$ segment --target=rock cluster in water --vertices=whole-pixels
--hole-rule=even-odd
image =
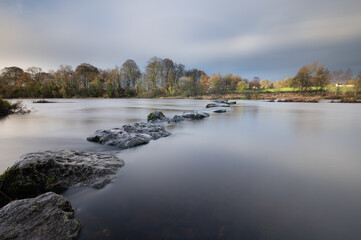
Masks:
[[[24,240],[29,239],[77,239],[81,228],[80,222],[74,218],[74,211],[69,201],[64,197],[54,193],[49,192],[34,198],[25,199],[12,202],[0,209],[0,239],[20,239]]]
[[[161,124],[140,122],[140,123],[127,124],[122,126],[121,128],[115,128],[107,130],[98,130],[92,135],[87,138],[88,141],[96,142],[107,145],[115,146],[121,149],[125,149],[148,143],[150,140],[154,140],[171,135],[171,133],[166,130],[164,125]]]
[[[79,152],[68,150],[54,152],[50,151],[26,154],[0,177],[0,224],[0,239],[77,239],[81,228],[80,222],[74,219],[74,212],[69,201],[56,193],[61,193],[71,186],[79,185],[100,188],[109,183],[118,169],[124,165],[123,161],[111,154],[83,152]],[[227,111],[223,108],[236,103],[225,100],[219,100],[205,106],[212,109],[207,111],[203,110],[189,112],[185,112],[181,115],[176,115],[172,118],[167,118],[162,112],[158,111],[149,114],[146,123],[142,122],[124,125],[120,128],[115,128],[107,130],[97,130],[93,135],[89,136],[87,140],[113,146],[124,149],[147,143],[151,140],[155,140],[172,134],[165,129],[164,123],[175,123],[187,120],[199,120],[209,117],[209,112],[222,113]],[[8,204],[7,203],[15,199],[23,199],[14,201]],[[24,199],[30,197],[37,198]]]
[[[202,111],[185,112],[181,115],[176,115],[172,118],[167,117],[161,111],[157,111],[150,113],[147,117],[147,122],[138,122],[136,123],[123,125],[121,128],[105,129],[97,130],[90,136],[86,140],[94,142],[117,147],[121,149],[125,149],[148,143],[150,140],[154,140],[171,135],[172,134],[165,129],[164,123],[177,123],[183,121],[187,119],[193,120],[197,120],[209,117],[209,113]],[[218,108],[213,112],[226,112],[222,109]]]
[[[187,119],[194,120],[198,120],[209,117],[209,113],[207,111],[197,110],[199,111],[185,112],[181,115],[176,115],[172,118],[168,118],[160,111],[151,112],[147,117],[147,122],[140,122],[124,125],[120,128],[106,129],[101,129],[96,131],[86,139],[89,141],[96,142],[98,143],[117,147],[121,149],[125,149],[148,143],[150,140],[154,140],[171,135],[172,134],[165,129],[164,123],[177,123]],[[227,112],[224,107],[228,107],[236,102],[228,102],[228,100],[222,100],[208,104],[205,108],[212,108],[211,112],[220,113]]]
[[[210,108],[215,113],[223,113],[227,112],[226,108],[228,108],[232,105],[236,104],[236,102],[234,101],[230,102],[227,100],[215,100],[215,101],[206,105],[206,108]]]
[[[79,152],[68,150],[64,150],[55,152],[49,151],[25,154],[13,166],[0,176],[0,189],[2,194],[0,194],[0,208],[12,200],[38,196],[40,194],[47,192],[53,192],[60,193],[64,191],[69,187],[74,185],[89,186],[97,188],[101,188],[111,181],[118,169],[124,165],[124,162],[112,154],[83,152]]]

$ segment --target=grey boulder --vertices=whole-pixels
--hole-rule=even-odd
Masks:
[[[171,122],[177,123],[185,120],[185,118],[183,116],[175,115],[174,116],[171,120]]]
[[[0,207],[6,205],[10,200],[19,199],[39,196],[37,195],[50,191],[60,193],[64,191],[71,186],[91,186],[95,188],[101,188],[111,181],[118,169],[124,165],[124,162],[112,154],[83,152],[79,152],[68,150],[54,152],[50,151],[31,153],[22,156],[11,168],[4,172],[0,177],[1,194],[0,195]]]
[[[210,116],[209,115],[209,114],[205,112],[201,112],[195,111],[193,112],[184,112],[182,116],[187,119],[196,120],[202,119]]]
[[[177,123],[185,120],[183,116],[176,115],[172,118],[171,119],[167,117],[163,114],[164,113],[160,111],[157,111],[150,113],[147,118],[147,121],[151,123],[169,123],[167,124],[173,123]]]
[[[112,146],[115,146],[122,149],[125,149],[148,143],[152,139],[154,140],[171,135],[165,128],[162,124],[152,123],[147,123],[142,122],[138,123],[128,124],[122,126],[121,128],[116,128],[105,130],[98,130],[92,135],[87,138],[88,141],[98,142],[99,143]]]
[[[81,229],[81,225],[78,220],[74,219],[74,211],[69,201],[62,196],[51,192],[49,192],[34,198],[19,200],[12,202],[0,209],[0,239],[22,239],[26,240],[31,239],[53,239],[57,240],[64,239],[77,239]]]

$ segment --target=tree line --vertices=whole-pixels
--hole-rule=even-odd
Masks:
[[[361,71],[357,77],[352,77],[351,70],[338,70],[331,73],[325,66],[315,63],[301,67],[295,76],[281,81],[262,80],[258,77],[254,77],[251,81],[238,75],[228,74],[224,75],[216,74],[209,76],[203,71],[198,69],[185,69],[184,65],[167,58],[152,57],[148,62],[143,73],[134,60],[128,59],[119,67],[103,70],[87,63],[82,63],[74,69],[68,65],[60,65],[56,71],[43,72],[40,67],[31,67],[25,70],[15,66],[2,69],[0,73],[0,96],[7,98],[61,98],[84,97],[108,97],[112,98],[127,97],[181,96],[188,97],[209,94],[221,94],[238,91],[288,87],[297,88],[301,91],[306,91],[313,87],[317,87],[322,90],[332,82],[339,82],[352,81],[358,90],[361,86]]]

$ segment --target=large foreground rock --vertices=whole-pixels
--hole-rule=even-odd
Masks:
[[[99,143],[118,147],[122,149],[125,149],[144,144],[148,143],[152,139],[154,140],[171,135],[165,128],[162,124],[152,123],[147,123],[142,122],[138,123],[128,124],[122,126],[121,128],[115,128],[107,130],[98,130],[92,135],[87,138],[88,141],[98,142]]]
[[[0,177],[0,207],[8,203],[9,200],[20,199],[39,196],[37,195],[50,191],[58,193],[65,191],[68,187],[76,185],[85,186],[92,186],[96,188],[101,188],[111,181],[119,168],[124,165],[124,162],[111,154],[82,152],[78,152],[69,150],[64,150],[55,152],[49,151],[44,152],[30,153],[23,156],[9,169]]]
[[[48,192],[35,198],[25,199],[12,202],[0,209],[0,239],[20,239],[24,240],[31,239],[77,239],[81,228],[81,225],[78,220],[74,219],[74,211],[69,201],[64,197],[51,192]]]

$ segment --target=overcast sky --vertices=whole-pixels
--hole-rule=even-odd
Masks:
[[[251,78],[258,75],[262,79],[276,80],[295,75],[300,66],[317,61],[326,64],[331,70],[350,67],[354,73],[361,71],[361,0],[355,0],[271,0],[177,0],[63,0],[0,0],[0,69],[9,66],[18,66],[25,69],[31,66],[39,66],[44,70],[57,69],[60,64],[66,64],[75,67],[81,63],[86,62],[103,69],[112,68],[116,65],[121,65],[126,59],[134,59],[142,70],[152,56],[169,58],[178,63],[182,63],[188,68],[199,68],[209,74],[218,73],[232,73]]]

